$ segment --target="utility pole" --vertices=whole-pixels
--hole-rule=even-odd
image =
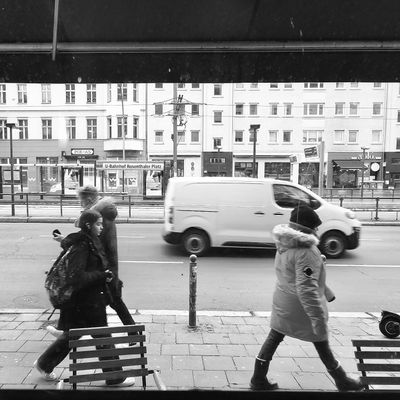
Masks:
[[[257,132],[260,127],[260,125],[250,125],[250,133],[253,133],[253,163],[252,167],[253,171],[252,174],[253,178],[256,178],[257,177],[256,158],[256,154],[257,136]]]
[[[15,193],[14,184],[14,167],[13,146],[13,128],[17,128],[15,123],[6,123],[6,126],[9,128],[10,132],[10,159],[11,179],[11,215],[15,217],[15,200],[14,191]]]
[[[362,173],[361,190],[361,199],[363,199],[364,195],[364,182],[365,166],[366,150],[370,149],[367,147],[363,147],[361,148],[363,153],[362,154]]]
[[[319,190],[319,196],[321,197],[323,196],[324,176],[324,157],[325,147],[325,143],[322,139],[319,146],[319,186],[318,184]]]
[[[124,102],[123,88],[122,84],[118,85],[120,86],[121,104],[122,108],[122,128],[123,146],[123,161],[125,161],[125,149],[126,145],[125,141],[126,137],[125,125],[125,121]]]
[[[177,170],[178,172],[177,163],[178,138],[178,124],[177,120],[180,113],[180,106],[184,97],[181,95],[178,97],[177,91],[178,87],[177,83],[173,83],[173,103],[172,101],[173,106],[173,177],[176,177],[178,175]]]

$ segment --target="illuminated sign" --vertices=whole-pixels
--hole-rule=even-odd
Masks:
[[[102,162],[97,165],[101,168],[108,169],[129,169],[150,170],[164,170],[164,164],[162,163],[148,162]]]

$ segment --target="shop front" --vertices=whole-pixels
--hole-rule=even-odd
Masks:
[[[298,182],[301,185],[306,187],[310,189],[318,187],[319,181],[319,162],[303,162],[299,163],[299,167]]]
[[[233,156],[232,152],[203,152],[203,176],[223,176],[232,177],[233,173],[232,169]]]
[[[400,152],[387,152],[385,155],[386,164],[385,173],[385,184],[388,188],[393,189],[400,189]]]

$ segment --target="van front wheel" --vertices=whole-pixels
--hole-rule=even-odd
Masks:
[[[191,229],[184,233],[183,237],[182,242],[183,247],[186,253],[191,254],[198,256],[204,255],[208,251],[210,247],[210,242],[207,234],[203,231],[195,229]]]
[[[332,232],[328,232],[322,237],[319,245],[321,252],[329,258],[338,258],[342,256],[346,249],[346,238],[341,232],[333,231]]]

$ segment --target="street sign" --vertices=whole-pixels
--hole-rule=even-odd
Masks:
[[[258,125],[250,125],[250,131],[253,132],[256,130],[258,130],[260,127],[259,123]]]
[[[297,156],[295,155],[290,155],[289,158],[290,162],[293,163],[297,163]]]
[[[108,169],[129,169],[150,170],[164,170],[164,164],[162,163],[148,162],[124,162],[115,161],[111,162],[100,162],[97,164],[99,168]]]
[[[318,157],[318,148],[315,146],[311,147],[309,147],[304,149],[304,153],[306,158],[317,157]]]
[[[71,151],[71,155],[79,156],[88,155],[94,155],[94,149],[92,148],[72,148]]]

